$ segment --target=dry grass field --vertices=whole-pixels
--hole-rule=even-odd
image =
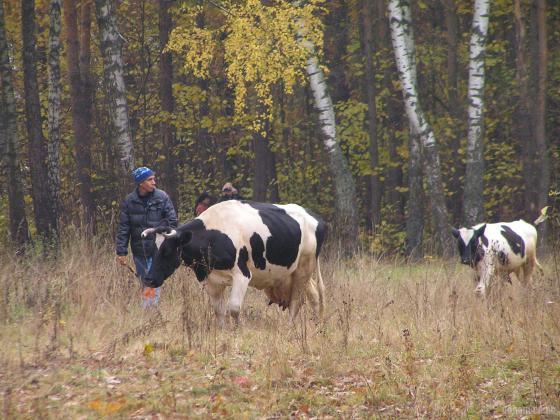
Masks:
[[[427,260],[419,265],[361,257],[346,261],[332,256],[321,259],[327,294],[325,321],[317,325],[306,306],[294,326],[277,306],[268,306],[264,293],[249,289],[243,310],[243,328],[216,329],[208,299],[190,271],[183,267],[163,286],[161,304],[154,310],[141,310],[138,284],[127,270],[115,264],[110,242],[67,242],[56,261],[44,261],[38,256],[16,261],[3,256],[0,277],[0,418],[181,418],[204,417],[264,418],[295,417],[343,418],[400,417],[448,418],[467,417],[482,418],[560,417],[560,261],[552,257],[544,261],[545,275],[538,277],[532,287],[524,290],[519,283],[497,285],[490,299],[476,299],[469,269],[452,261]]]

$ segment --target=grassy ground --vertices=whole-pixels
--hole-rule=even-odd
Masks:
[[[78,242],[64,248],[58,261],[43,261],[36,256],[17,262],[4,258],[0,281],[0,413],[3,418],[150,417],[298,417],[449,417],[468,416],[517,418],[539,414],[552,418],[560,416],[560,271],[554,258],[544,262],[545,271],[528,290],[516,282],[497,286],[488,300],[476,299],[469,269],[454,262],[428,261],[421,264],[389,263],[362,256],[346,262],[334,257],[321,260],[327,291],[326,320],[317,326],[306,308],[294,326],[289,323],[287,311],[269,305],[263,293],[250,289],[243,310],[244,328],[216,330],[207,296],[190,271],[183,267],[164,285],[161,303],[156,310],[141,310],[138,285],[128,271],[115,265],[110,244]]]

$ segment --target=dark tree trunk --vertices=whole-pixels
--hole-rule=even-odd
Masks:
[[[421,258],[423,252],[422,245],[423,241],[424,219],[424,202],[422,168],[421,148],[420,135],[411,131],[409,135],[409,151],[408,174],[408,185],[409,191],[407,203],[406,218],[406,235],[405,254],[415,259]]]
[[[26,124],[29,141],[28,145],[34,214],[37,231],[41,237],[49,237],[55,228],[56,224],[51,210],[53,206],[50,199],[48,181],[48,173],[46,162],[47,153],[45,139],[43,135],[39,94],[39,87],[37,79],[37,74],[35,26],[35,0],[21,0],[22,18],[23,60],[25,101]]]
[[[515,120],[516,130],[522,149],[523,174],[524,188],[524,218],[530,219],[531,213],[535,214],[535,209],[531,210],[531,203],[535,201],[531,199],[534,191],[534,145],[531,130],[531,117],[530,113],[531,103],[531,98],[529,86],[526,44],[526,34],[524,18],[526,10],[522,10],[521,0],[514,0],[515,33],[516,67],[516,76],[519,94],[519,98],[515,113]]]
[[[82,3],[80,12],[81,34],[78,30],[78,15],[75,2],[71,0],[64,0],[65,18],[67,37],[67,65],[70,82],[70,88],[72,108],[72,125],[75,139],[76,161],[80,196],[80,200],[83,207],[85,224],[91,231],[95,231],[94,202],[92,193],[91,168],[91,137],[92,89],[90,71],[90,43],[91,9],[90,3],[86,2]]]
[[[458,35],[459,25],[455,0],[443,0],[443,5],[445,13],[447,48],[447,88],[449,113],[454,122],[458,125],[462,118],[463,110],[458,95]],[[448,182],[449,189],[453,195],[448,197],[447,203],[452,215],[453,220],[459,221],[461,217],[462,205],[462,188],[461,177],[464,173],[464,167],[458,154],[453,154],[454,160],[451,165],[455,169],[450,175]],[[460,142],[461,134],[457,126],[451,135],[450,148],[457,152],[460,148]]]
[[[334,104],[348,99],[350,95],[345,73],[345,62],[344,58],[348,41],[347,37],[348,13],[346,1],[335,0],[328,3],[329,13],[327,14],[325,28],[325,55],[329,71],[328,82],[330,89],[332,100]]]
[[[276,169],[276,155],[273,149],[269,139],[266,144],[267,148],[267,168],[268,190],[268,201],[272,203],[278,203],[280,200],[278,188]]]
[[[533,7],[535,9],[535,23],[537,35],[537,42],[536,49],[531,49],[533,56],[532,61],[537,63],[536,80],[535,79],[536,90],[534,110],[534,134],[536,145],[536,162],[538,162],[539,174],[536,185],[537,194],[536,201],[538,213],[548,202],[548,196],[550,184],[550,160],[548,152],[548,144],[546,134],[546,100],[547,78],[547,59],[548,55],[547,40],[546,0],[533,0]],[[543,247],[546,234],[547,222],[539,226],[540,247]]]
[[[169,0],[158,0],[159,22],[158,28],[159,30],[160,54],[159,71],[159,95],[162,109],[165,113],[166,117],[161,123],[160,128],[161,136],[164,147],[165,163],[165,179],[166,189],[171,198],[174,203],[178,203],[177,175],[175,153],[175,139],[173,127],[168,120],[172,115],[174,108],[173,92],[172,88],[173,78],[173,66],[171,53],[163,51],[167,44],[172,26],[172,20],[169,10],[171,3]]]
[[[255,167],[253,182],[253,200],[261,202],[266,201],[268,182],[268,173],[267,169],[268,161],[268,139],[259,132],[254,132],[253,136],[254,156],[255,154],[254,169]]]
[[[60,124],[61,102],[60,60],[61,40],[60,42],[61,22],[61,0],[51,0],[49,12],[50,17],[49,36],[48,59],[48,140],[47,151],[48,181],[50,198],[53,205],[52,211],[54,226],[54,232],[58,241],[59,232],[60,202],[59,194],[60,188],[60,143],[61,139]]]
[[[9,54],[9,47],[6,36],[3,1],[0,1],[0,106],[2,110],[0,114],[0,157],[2,164],[2,173],[6,173],[7,179],[10,238],[18,246],[22,246],[29,241],[28,225],[25,213],[25,207],[22,181],[23,177],[19,164],[19,143],[17,125],[16,103],[12,78],[12,69]]]
[[[216,149],[213,144],[213,138],[204,122],[210,117],[210,107],[208,97],[210,96],[210,92],[216,90],[215,94],[221,94],[220,89],[216,86],[221,82],[217,82],[212,87],[207,80],[199,79],[196,84],[200,88],[202,98],[199,103],[198,113],[197,144],[200,155],[200,167],[203,177],[210,179],[214,179],[220,176],[224,177],[229,180],[229,175],[226,175],[229,170],[227,163],[225,148],[220,154],[221,165],[218,166],[223,169],[218,172],[218,167],[214,162],[211,155],[211,151]],[[206,24],[204,11],[196,15],[196,26],[200,28],[204,28]],[[197,0],[197,4],[200,8],[204,5],[204,0]]]
[[[375,46],[373,35],[373,22],[372,3],[368,0],[363,0],[361,7],[363,12],[362,25],[362,48],[364,52],[365,70],[364,79],[366,99],[368,107],[367,119],[368,123],[369,144],[370,166],[372,174],[368,176],[369,192],[370,199],[367,212],[368,216],[367,228],[371,228],[380,223],[381,217],[381,185],[379,177],[379,158],[377,132],[377,120],[375,75],[373,63],[373,58]]]

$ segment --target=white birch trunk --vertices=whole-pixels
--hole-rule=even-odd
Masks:
[[[484,61],[488,28],[490,0],[475,0],[470,47],[469,79],[468,86],[468,133],[466,157],[466,169],[463,214],[465,224],[470,226],[483,221],[484,216],[483,201],[483,174],[484,170],[483,149],[483,128],[484,90],[485,76]]]
[[[334,107],[328,89],[324,74],[319,65],[314,46],[304,35],[304,28],[300,26],[298,33],[299,38],[309,53],[306,68],[310,86],[314,99],[315,108],[318,110],[319,125],[323,134],[323,143],[328,156],[331,170],[335,184],[335,209],[337,221],[337,229],[340,236],[341,243],[349,253],[355,252],[356,240],[358,233],[358,220],[356,208],[356,185],[340,146],[337,136]]]
[[[390,18],[391,36],[396,59],[400,82],[402,86],[405,108],[411,129],[411,135],[418,135],[420,139],[423,153],[423,163],[434,220],[440,249],[444,255],[449,253],[451,240],[442,182],[439,158],[435,136],[422,111],[417,93],[416,80],[416,66],[414,60],[414,40],[412,36],[410,17],[410,8],[408,0],[390,0],[388,6]]]
[[[60,185],[60,173],[59,169],[60,153],[60,110],[61,102],[60,63],[60,54],[61,44],[60,40],[61,24],[61,0],[51,0],[49,13],[50,17],[50,21],[48,63],[48,125],[49,131],[48,135],[47,154],[48,183],[53,207],[53,220],[56,224],[55,229],[58,230],[58,221],[60,205],[59,195]]]
[[[120,154],[121,167],[126,172],[131,172],[134,168],[134,152],[128,114],[128,108],[124,78],[121,42],[123,38],[118,31],[116,23],[116,14],[113,4],[113,0],[95,0],[100,40],[100,48],[103,56],[107,93],[110,99],[111,108],[110,112],[116,133],[117,143]]]

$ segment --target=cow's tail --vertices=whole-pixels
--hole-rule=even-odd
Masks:
[[[317,286],[319,298],[319,315],[320,319],[323,319],[324,312],[325,306],[324,298],[325,293],[325,289],[321,272],[320,267],[320,260],[321,259],[317,258],[317,270],[316,268],[317,274]]]
[[[548,219],[549,215],[548,214],[548,210],[549,210],[551,206],[544,206],[546,207],[542,208],[540,214],[538,218],[533,222],[535,226],[537,226],[541,223]]]

